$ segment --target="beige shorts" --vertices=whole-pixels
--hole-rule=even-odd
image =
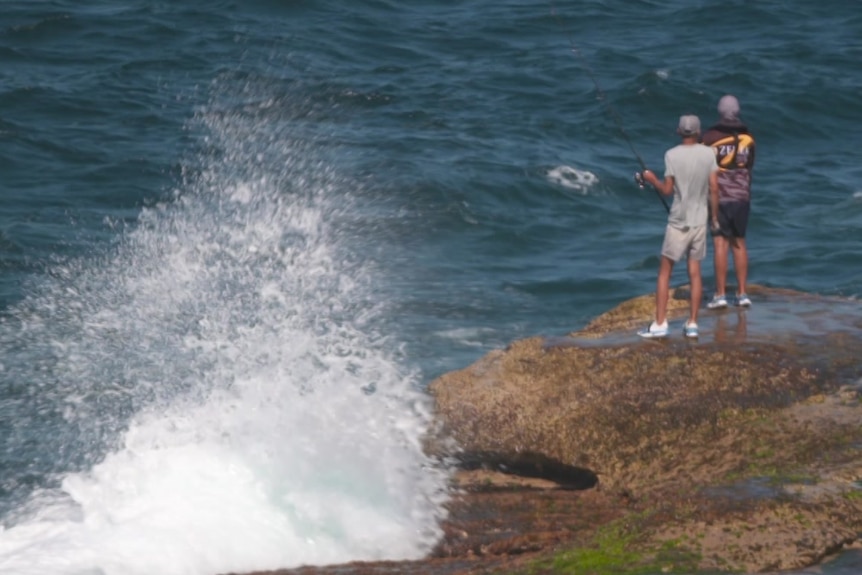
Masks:
[[[661,251],[661,255],[667,257],[675,263],[686,257],[693,260],[701,260],[705,258],[706,254],[707,226],[697,226],[685,229],[679,229],[668,225],[666,231]]]

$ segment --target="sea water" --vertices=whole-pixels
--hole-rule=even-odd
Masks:
[[[635,187],[631,174],[644,163],[660,171],[680,113],[697,113],[708,126],[722,93],[734,92],[759,143],[749,242],[753,283],[855,298],[862,290],[860,162],[862,11],[843,2],[663,3],[586,1],[531,4],[474,0],[459,3],[321,2],[27,2],[10,0],[0,14],[0,540],[0,572],[20,574],[212,574],[356,560],[422,558],[440,538],[449,469],[424,455],[421,442],[432,421],[426,383],[522,336],[566,334],[625,299],[652,291],[666,213],[653,192]]]

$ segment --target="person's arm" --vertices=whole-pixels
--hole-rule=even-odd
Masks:
[[[718,230],[719,226],[718,218],[719,208],[719,195],[718,174],[718,170],[716,169],[711,172],[709,178],[709,190],[710,194],[709,196],[711,219],[711,230]]]
[[[673,194],[674,182],[674,176],[667,176],[664,180],[660,180],[651,170],[644,170],[642,174],[644,180],[649,183],[654,187],[662,194],[666,196]]]

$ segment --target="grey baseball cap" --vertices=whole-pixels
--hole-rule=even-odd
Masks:
[[[736,97],[729,94],[721,98],[718,103],[717,109],[721,118],[724,119],[733,120],[738,119],[740,111],[740,106]]]
[[[690,136],[698,134],[701,129],[701,124],[699,118],[695,115],[684,115],[679,118],[678,133],[683,136]]]

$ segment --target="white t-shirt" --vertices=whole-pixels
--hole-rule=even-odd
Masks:
[[[699,144],[680,144],[668,150],[665,155],[665,178],[671,175],[674,179],[673,200],[668,219],[668,224],[677,228],[695,227],[707,225],[708,217],[709,179],[710,174],[718,169],[714,150],[707,145]]]

